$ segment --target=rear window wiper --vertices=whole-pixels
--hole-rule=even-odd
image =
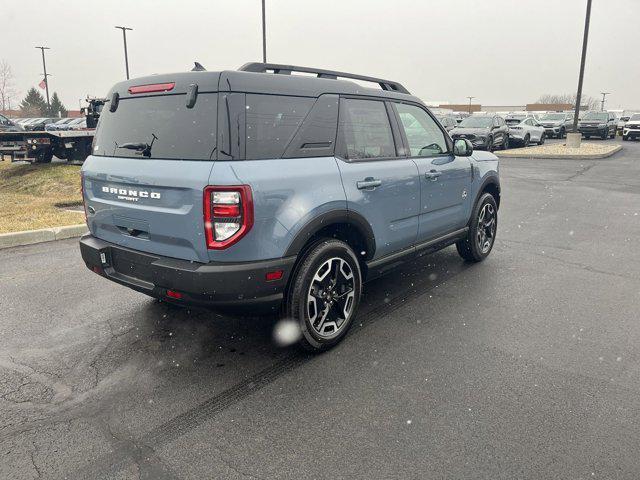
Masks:
[[[143,156],[147,157],[151,157],[151,151],[153,144],[158,137],[152,133],[152,139],[151,143],[135,142],[129,142],[118,145],[116,142],[116,148],[121,148],[133,150],[140,152]]]

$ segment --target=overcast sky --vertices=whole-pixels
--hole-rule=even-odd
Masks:
[[[464,104],[468,95],[478,97],[474,102],[489,105],[517,105],[536,101],[541,94],[576,92],[586,0],[267,0],[267,44],[269,61],[348,71],[397,80],[425,101],[439,100]],[[113,25],[126,25],[135,29],[128,36],[131,77],[157,73],[188,70],[196,59],[209,70],[234,69],[248,61],[261,61],[261,33],[260,0],[37,0],[0,0],[1,31],[0,58],[11,63],[20,98],[41,80],[42,64],[38,45],[48,45],[47,60],[51,91],[57,91],[68,108],[78,109],[78,100],[89,95],[101,96],[125,76],[122,35]],[[599,97],[600,91],[610,91],[607,108],[640,108],[640,54],[637,47],[640,0],[593,0],[584,94]]]

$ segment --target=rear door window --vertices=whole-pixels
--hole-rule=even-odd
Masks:
[[[342,98],[340,104],[340,109],[338,127],[338,140],[337,149],[340,155],[351,160],[395,157],[397,154],[389,119],[385,105],[382,101]]]
[[[186,94],[125,98],[121,98],[115,112],[111,112],[108,107],[102,111],[94,141],[93,155],[135,158],[173,159],[194,160],[207,160],[215,158],[216,140],[217,99],[218,95],[214,93],[203,93],[198,95],[196,103],[192,109],[186,108]],[[124,148],[127,143],[130,147],[134,144],[148,145],[150,148]]]
[[[315,101],[315,98],[254,94],[246,94],[246,136],[245,159],[258,159],[281,158]]]

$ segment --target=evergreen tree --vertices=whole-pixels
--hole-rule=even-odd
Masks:
[[[20,105],[20,109],[22,114],[26,117],[39,117],[44,115],[47,109],[47,105],[45,100],[43,96],[33,87],[28,91],[26,96],[22,101]]]
[[[59,98],[56,91],[51,98],[50,103],[50,108],[48,114],[53,117],[67,117],[68,111],[63,104]]]

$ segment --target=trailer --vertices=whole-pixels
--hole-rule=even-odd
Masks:
[[[82,130],[0,132],[0,158],[9,155],[12,161],[28,161],[36,163],[51,163],[53,156],[69,161],[83,162],[90,155],[95,129],[86,129]]]

